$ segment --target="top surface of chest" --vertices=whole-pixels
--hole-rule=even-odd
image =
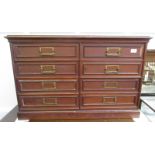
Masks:
[[[87,41],[88,39],[88,41],[95,40],[105,41],[109,42],[107,41],[120,42],[148,42],[151,38],[147,36],[111,36],[95,35],[9,35],[5,37],[10,41],[22,41],[26,40],[25,41],[31,40],[40,41],[40,39],[43,43],[43,41],[52,40],[57,40],[57,41],[62,39],[63,40],[65,41],[70,40],[74,40],[78,41],[83,40]]]

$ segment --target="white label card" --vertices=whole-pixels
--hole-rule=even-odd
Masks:
[[[130,53],[137,53],[137,49],[132,49],[131,48]]]

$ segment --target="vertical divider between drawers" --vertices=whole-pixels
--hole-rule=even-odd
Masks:
[[[79,99],[78,97],[79,103],[79,109],[81,109],[81,102],[82,104],[81,97],[81,88],[82,90],[81,83],[81,49],[82,51],[81,47],[81,43],[79,41],[79,55],[78,68],[79,66],[78,75],[78,87],[79,91],[78,89],[79,95]]]

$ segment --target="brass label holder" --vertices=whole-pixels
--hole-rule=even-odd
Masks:
[[[104,88],[118,88],[118,82],[104,82]]]
[[[109,57],[119,57],[121,55],[121,51],[122,49],[118,47],[108,47],[106,50],[106,56]]]
[[[43,98],[43,104],[46,105],[53,105],[54,106],[58,104],[57,99],[58,98],[53,98],[51,99],[55,101],[50,102],[52,101],[47,101],[48,97],[47,99],[45,98]]]
[[[117,100],[116,96],[111,96],[113,97],[109,96],[111,97],[107,96],[109,97],[106,96],[103,96],[103,104],[116,104]]]
[[[54,56],[56,54],[55,49],[54,47],[41,47],[39,48],[40,56]]]
[[[40,67],[42,75],[43,74],[55,74],[56,72],[56,66],[54,65],[41,65]]]
[[[56,82],[54,81],[42,81],[42,89],[47,90],[56,90],[57,89],[56,86]]]
[[[105,68],[105,73],[110,74],[115,74],[119,72],[120,68],[120,66],[118,65],[106,65]]]

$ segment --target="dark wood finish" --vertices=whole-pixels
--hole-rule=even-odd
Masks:
[[[73,110],[75,111],[71,110],[73,111],[53,111],[55,112],[47,111],[39,111],[41,112],[33,111],[23,111],[18,113],[18,118],[23,119],[29,119],[34,121],[40,120],[38,121],[44,120],[42,121],[49,120],[69,120],[97,120],[113,118],[111,119],[123,118],[134,118],[139,117],[140,112],[138,111],[140,110]]]
[[[80,65],[82,65],[82,70],[81,70],[83,75],[110,75],[108,74],[113,75],[141,75],[141,63],[137,64],[139,63],[121,63],[107,62],[108,63],[99,62],[95,63],[89,62],[90,63],[86,62],[88,63],[83,62],[85,63]]]
[[[83,52],[81,56],[85,58],[129,58],[141,58],[143,54],[143,45],[141,44],[138,45],[138,44],[135,45],[134,43],[133,45],[127,44],[128,45],[123,44],[118,46],[117,44],[104,44],[106,45],[100,44],[85,44],[84,43],[82,52]]]
[[[139,81],[139,79],[117,79],[113,78],[115,79],[83,79],[81,82],[81,87],[83,91],[118,91],[116,92],[121,91],[138,91]]]
[[[37,91],[42,92],[54,92],[59,91],[57,92],[64,91],[78,91],[78,81],[76,80],[67,80],[61,79],[51,80],[45,79],[35,80],[31,79],[33,80],[25,80],[21,79],[23,80],[17,80],[18,88],[19,91],[22,92],[30,92],[30,91],[34,92],[32,91],[39,92]]]
[[[139,116],[139,112],[140,102],[139,98],[141,89],[142,75],[144,64],[144,57],[149,37],[129,37],[91,36],[63,36],[59,35],[55,36],[33,36],[29,35],[29,36],[12,35],[6,37],[10,43],[16,87],[19,109],[18,115],[19,119],[46,120],[61,120],[59,119],[67,120],[74,119],[72,120],[87,119],[122,118],[130,118]]]
[[[27,110],[32,111],[39,110],[43,111],[41,110],[56,110],[73,109],[79,109],[78,96],[72,95],[52,95],[48,96],[19,96],[19,109],[22,110]]]
[[[137,98],[137,94],[126,94],[108,93],[110,94],[104,93],[106,94],[86,94],[81,96],[82,100],[81,105],[81,109],[127,109],[136,108]]]
[[[31,76],[42,75],[40,76],[49,75],[55,76],[58,75],[65,75],[69,74],[70,75],[74,75],[78,74],[78,64],[76,63],[67,63],[63,62],[65,63],[60,62],[58,63],[59,62],[47,63],[25,63],[21,62],[23,63],[17,63],[16,66],[16,70],[17,76]]]
[[[47,43],[41,44],[42,43],[38,44],[20,44],[13,46],[13,50],[15,51],[13,54],[15,60],[18,61],[28,61],[32,60],[37,61],[56,60],[58,59],[59,61],[61,58],[62,62],[64,60],[78,60],[79,51],[78,47],[79,48],[78,44],[71,44],[55,43],[51,43],[45,44]]]

